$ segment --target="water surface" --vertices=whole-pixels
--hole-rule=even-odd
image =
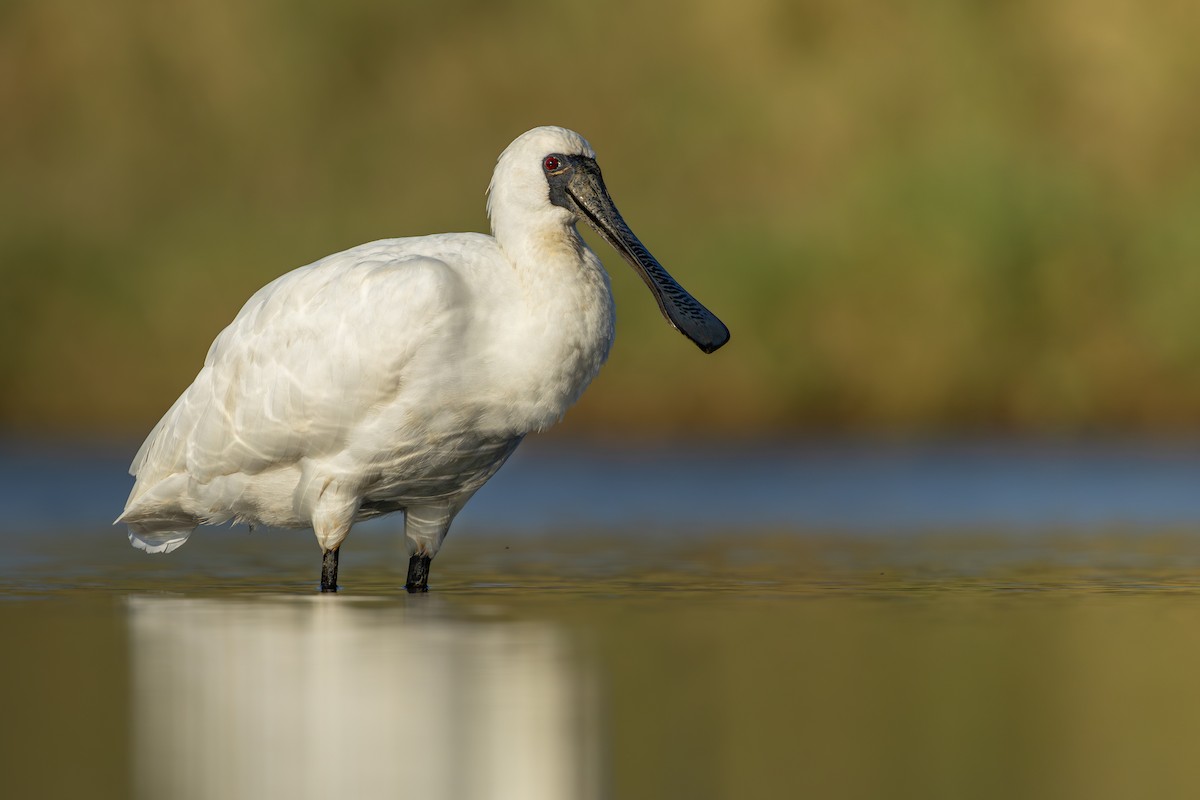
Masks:
[[[554,452],[535,453],[454,532],[434,566],[429,596],[402,594],[405,559],[393,522],[355,529],[342,556],[342,595],[318,596],[319,553],[309,532],[202,530],[174,555],[153,558],[129,548],[120,530],[106,526],[129,483],[107,473],[118,457],[92,453],[54,466],[48,454],[0,459],[11,514],[0,530],[0,699],[6,714],[0,744],[6,796],[118,798],[406,797],[435,798],[742,798],[747,797],[1080,798],[1192,796],[1200,789],[1200,692],[1200,520],[1191,486],[1197,461],[1182,448],[999,451],[971,448],[840,451],[825,472],[808,456],[603,451],[554,461]]]

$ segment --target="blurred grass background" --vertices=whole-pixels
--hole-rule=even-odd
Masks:
[[[566,430],[763,435],[769,432],[860,431],[880,434],[1170,432],[1195,428],[1200,400],[1200,109],[1193,97],[1200,75],[1191,3],[1114,0],[984,3],[961,0],[637,3],[317,2],[6,0],[0,17],[0,430],[144,433],[193,377],[211,340],[256,288],[284,271],[366,240],[452,230],[486,230],[483,194],[496,156],[520,131],[548,122],[578,129],[596,146],[611,191],[626,217],[668,269],[728,323],[735,337],[727,349],[707,358],[667,328],[640,282],[604,244],[593,244],[612,269],[619,310],[618,340],[608,366],[566,422]]]

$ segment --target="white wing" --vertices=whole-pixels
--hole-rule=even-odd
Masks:
[[[405,369],[416,353],[435,341],[444,343],[465,325],[466,287],[460,276],[444,261],[412,253],[420,248],[421,239],[401,239],[363,245],[286,274],[258,291],[212,344],[199,375],[156,426],[138,452],[129,471],[138,478],[121,520],[162,518],[183,477],[193,485],[236,473],[251,474],[338,451],[358,423],[375,409],[395,399],[405,384]]]

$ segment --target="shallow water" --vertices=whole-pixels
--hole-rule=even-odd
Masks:
[[[1105,798],[1192,796],[1200,789],[1200,691],[1200,527],[1187,515],[1192,496],[1157,505],[1134,467],[1079,460],[1109,479],[1096,485],[1061,465],[1038,467],[1097,500],[1087,512],[1122,506],[1138,519],[1031,514],[1045,500],[1013,491],[1033,468],[991,466],[995,492],[1012,502],[1031,497],[1021,520],[997,519],[983,502],[973,527],[895,516],[895,525],[808,524],[746,516],[747,525],[698,524],[683,532],[629,510],[622,521],[542,523],[516,533],[497,498],[494,528],[482,517],[455,531],[433,568],[431,594],[410,597],[399,591],[406,559],[391,524],[354,531],[341,561],[342,595],[318,596],[319,554],[309,533],[207,529],[170,557],[149,557],[128,547],[120,530],[85,522],[99,515],[84,501],[32,535],[9,523],[0,530],[0,708],[0,760],[6,797],[173,798],[309,797],[540,798],[946,797]],[[1194,462],[1151,457],[1167,486],[1184,486]],[[614,482],[594,484],[610,498],[631,492],[637,471],[629,465]],[[910,482],[931,498],[948,463]],[[899,482],[881,504],[916,504]],[[74,474],[86,498],[91,460]],[[959,493],[945,504],[965,514],[972,505]],[[859,485],[832,486],[837,496],[854,497]],[[916,463],[893,452],[890,463]]]
[[[646,550],[630,539],[517,540],[499,549],[466,545],[437,566],[434,592],[413,598],[399,593],[401,560],[384,536],[360,542],[358,563],[346,563],[343,595],[315,594],[315,552],[277,558],[273,533],[178,560],[101,558],[98,546],[60,538],[98,566],[62,574],[54,561],[33,559],[3,587],[0,628],[9,655],[0,662],[6,722],[0,753],[13,797],[422,797],[426,798],[1057,797],[1189,796],[1200,788],[1200,698],[1195,687],[1200,667],[1200,538],[1186,535],[942,539],[739,535],[659,542]]]

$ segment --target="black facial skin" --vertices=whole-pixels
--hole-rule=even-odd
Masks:
[[[549,189],[549,199],[554,204],[567,209],[582,218],[634,267],[653,294],[664,317],[678,330],[690,339],[705,353],[713,353],[731,338],[727,327],[672,278],[627,226],[608,194],[596,161],[584,156],[553,153],[544,157],[542,162]]]

